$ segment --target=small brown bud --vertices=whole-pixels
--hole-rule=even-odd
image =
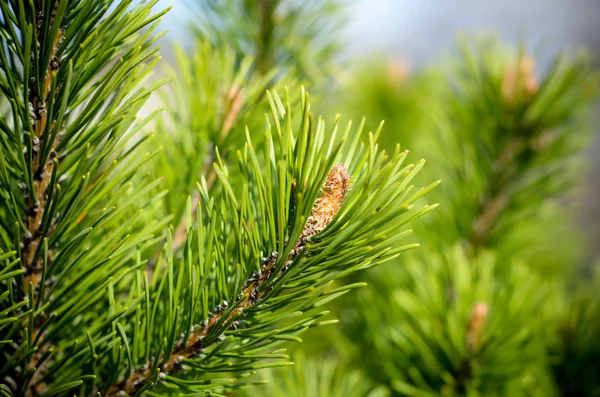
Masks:
[[[404,59],[396,58],[389,61],[387,71],[388,79],[391,84],[396,87],[399,86],[406,81],[410,69],[408,63]]]
[[[534,61],[529,55],[521,59],[518,68],[509,69],[505,72],[502,84],[502,97],[505,105],[511,107],[519,103],[527,103],[531,101],[539,89],[539,83],[535,75],[534,66]]]
[[[345,196],[348,191],[350,182],[350,176],[342,163],[332,168],[327,177],[320,197],[316,200],[311,213],[303,230],[301,237],[306,238],[310,237],[324,230],[331,222],[339,210]]]
[[[477,303],[474,307],[471,316],[468,327],[467,334],[467,345],[468,349],[472,352],[478,349],[480,341],[481,333],[484,323],[488,313],[488,308],[487,304],[483,303]]]

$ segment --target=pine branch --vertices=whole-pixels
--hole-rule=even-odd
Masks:
[[[257,39],[258,51],[257,55],[258,63],[258,69],[260,73],[264,74],[272,69],[274,65],[272,46],[274,25],[274,16],[277,5],[277,0],[260,0],[257,6],[258,22],[258,41]]]
[[[5,43],[0,52],[0,87],[12,110],[11,118],[0,115],[0,194],[4,199],[0,203],[0,212],[7,220],[0,223],[0,251],[16,254],[16,261],[0,261],[0,274],[19,263],[20,269],[10,272],[0,282],[6,293],[0,300],[0,311],[11,316],[3,325],[7,338],[0,346],[0,353],[5,360],[0,369],[3,390],[12,394],[32,396],[71,389],[96,377],[77,377],[77,371],[68,371],[66,376],[54,370],[64,364],[65,350],[73,334],[81,335],[82,329],[90,330],[102,323],[86,314],[84,310],[98,301],[97,287],[106,282],[102,265],[112,264],[115,272],[121,271],[136,253],[128,245],[143,247],[153,244],[151,234],[162,224],[142,222],[130,213],[151,206],[151,202],[128,197],[136,167],[150,157],[139,154],[144,147],[145,136],[131,147],[124,147],[149,118],[134,125],[135,115],[154,87],[135,89],[149,71],[149,64],[145,63],[154,54],[151,24],[162,14],[150,15],[152,3],[131,7],[132,1],[121,2],[115,7],[103,0],[68,1],[58,0],[44,2],[2,2],[0,32]],[[125,227],[117,227],[125,218],[129,221]],[[130,248],[126,254],[119,249]]]
[[[23,257],[23,266],[25,270],[25,280],[23,290],[27,291],[29,284],[33,285],[33,290],[37,293],[40,280],[38,277],[41,272],[41,257],[34,263],[34,256],[41,242],[42,235],[41,230],[41,223],[44,211],[48,187],[55,164],[54,160],[56,153],[55,149],[60,140],[60,132],[56,133],[56,138],[51,146],[48,159],[42,162],[40,142],[49,141],[54,133],[53,129],[62,127],[53,125],[46,129],[47,119],[48,95],[53,86],[53,81],[60,66],[60,61],[57,57],[58,49],[61,43],[64,26],[59,26],[56,35],[52,40],[51,59],[48,65],[43,82],[43,89],[40,94],[31,86],[29,90],[29,107],[32,111],[34,138],[32,165],[34,171],[33,198],[26,191],[27,207],[27,233],[24,238]],[[41,10],[37,16],[37,40],[41,42],[42,26],[44,22],[44,14]],[[52,16],[49,21],[49,26],[53,25],[59,5],[59,1],[54,1],[52,7]],[[31,64],[44,56],[38,47],[38,54],[32,55]],[[55,223],[49,227],[51,231],[56,227]],[[53,252],[51,248],[47,254],[52,257]],[[56,87],[56,97],[61,87]]]
[[[518,173],[527,168],[527,164],[521,164],[518,162],[519,152],[523,146],[521,143],[522,139],[516,138],[509,141],[502,152],[495,168],[497,171],[492,174],[490,178],[488,191],[484,193],[485,198],[473,221],[471,234],[468,238],[469,243],[475,252],[487,246],[489,237],[499,218],[502,212],[510,204],[510,194],[507,190],[508,184],[518,176]]]
[[[340,164],[333,168],[329,173],[320,196],[315,203],[310,215],[300,237],[285,260],[285,264],[278,272],[274,267],[278,257],[278,252],[274,251],[270,256],[261,259],[260,270],[247,279],[235,304],[233,310],[229,309],[228,301],[224,301],[212,310],[210,317],[200,324],[194,326],[194,330],[186,339],[178,341],[170,357],[162,359],[158,366],[161,377],[180,369],[184,359],[196,357],[204,354],[204,349],[223,339],[208,337],[215,334],[215,326],[226,324],[230,328],[237,328],[237,320],[245,315],[244,311],[262,301],[273,288],[264,288],[268,284],[272,284],[283,276],[287,269],[302,252],[306,244],[310,243],[312,237],[326,228],[338,212],[349,187],[350,178],[344,166]],[[138,371],[133,372],[127,379],[109,388],[109,396],[134,395],[144,386],[143,381],[149,377],[155,367],[155,363],[151,362]],[[227,331],[227,327],[219,332]]]
[[[546,75],[536,73],[531,57],[504,53],[497,42],[483,42],[474,48],[465,42],[461,48],[459,67],[447,77],[452,86],[445,109],[439,109],[436,138],[426,137],[416,145],[423,150],[429,149],[432,155],[443,156],[436,173],[446,180],[466,182],[469,186],[468,190],[455,189],[453,184],[447,185],[440,194],[449,198],[449,205],[436,222],[451,222],[453,232],[443,235],[427,234],[424,238],[433,237],[431,244],[453,246],[457,240],[465,241],[474,253],[484,248],[501,249],[509,242],[513,225],[525,211],[532,224],[544,221],[545,208],[562,195],[573,185],[575,167],[586,136],[583,116],[593,95],[595,76],[584,57],[569,63],[559,58]],[[544,234],[538,233],[528,241],[542,249]],[[572,101],[571,107],[566,106],[566,101]],[[432,95],[445,97],[441,92]],[[508,256],[518,256],[517,251]]]
[[[270,73],[275,69],[282,72],[278,75],[278,79],[291,74],[302,80],[309,80],[316,83],[325,81],[332,75],[333,61],[341,48],[338,34],[344,22],[347,2],[343,0],[333,0],[299,3],[287,0],[261,0],[255,1],[235,0],[217,1],[211,0],[206,2],[186,1],[194,15],[192,28],[198,37],[208,36],[214,43],[226,45],[243,56],[253,56],[256,60],[256,68],[259,74],[265,75]]]
[[[55,120],[47,129],[47,110],[49,106],[48,95],[53,86],[56,92],[52,96],[59,96],[61,87],[56,85],[54,81],[61,62],[57,55],[62,40],[64,27],[61,20],[55,38],[50,37],[52,44],[50,59],[43,80],[43,88],[41,94],[33,86],[29,88],[29,109],[31,110],[34,135],[32,149],[32,162],[31,166],[34,171],[33,190],[33,197],[26,190],[25,197],[27,204],[27,231],[23,239],[22,260],[24,279],[23,291],[34,290],[32,305],[38,307],[38,301],[44,296],[36,296],[52,285],[49,279],[41,289],[39,283],[46,281],[41,278],[42,267],[42,258],[34,259],[43,238],[47,239],[57,226],[56,220],[51,221],[48,231],[44,238],[42,228],[42,221],[48,194],[47,190],[55,167],[57,154],[55,150],[61,139],[61,132],[53,129],[62,129],[61,125],[57,126]],[[36,364],[51,347],[41,345],[37,352],[30,356],[29,362],[25,366],[24,371],[34,371],[30,381],[34,385],[38,384],[46,367],[36,368]],[[42,312],[31,331],[33,340],[37,339],[41,327],[49,316]],[[42,43],[42,27],[45,21],[44,11],[38,11],[36,24],[37,30],[37,41]],[[51,9],[50,26],[54,25],[60,1],[54,1]],[[39,395],[47,389],[43,384],[27,390],[26,395]],[[52,142],[47,160],[43,159],[41,142]],[[53,248],[45,247],[44,252],[47,261],[46,266],[51,265],[54,252]],[[34,64],[37,59],[43,59],[42,49],[38,47],[37,54],[32,54],[30,63]]]
[[[260,368],[291,364],[278,346],[283,341],[300,341],[298,334],[310,328],[330,324],[332,320],[319,321],[328,311],[316,311],[325,303],[363,285],[358,283],[331,288],[333,282],[345,275],[386,262],[416,245],[397,246],[394,242],[408,235],[410,231],[398,232],[402,226],[436,207],[431,205],[415,211],[411,205],[437,184],[410,194],[409,184],[424,163],[401,166],[407,155],[398,149],[391,155],[377,153],[373,137],[369,148],[359,147],[360,133],[350,134],[350,124],[341,137],[326,131],[324,122],[313,123],[307,96],[301,101],[301,122],[294,134],[291,103],[287,91],[285,102],[272,92],[267,94],[273,121],[267,125],[261,152],[265,166],[261,166],[248,131],[244,151],[238,153],[239,174],[230,175],[217,150],[214,167],[221,187],[217,192],[218,201],[210,196],[205,178],[198,185],[200,196],[196,228],[192,224],[192,197],[187,198],[187,238],[180,257],[174,255],[174,245],[170,234],[155,269],[152,285],[143,274],[132,300],[144,302],[135,321],[124,319],[114,323],[126,345],[139,347],[131,352],[126,370],[115,370],[101,388],[112,396],[136,394],[157,387],[161,390],[172,388],[207,393],[220,393],[253,383],[244,377]],[[240,374],[232,380],[230,374]]]
[[[502,128],[505,132],[510,137],[495,162],[487,191],[483,193],[485,198],[473,222],[472,232],[468,239],[475,251],[487,245],[489,236],[498,220],[504,208],[510,204],[510,194],[507,189],[512,181],[518,178],[520,173],[526,172],[534,161],[536,154],[528,144],[527,140],[536,136],[538,132],[522,125],[524,121],[520,120],[508,128]],[[518,107],[528,106],[539,90],[539,84],[535,74],[533,59],[525,57],[519,60],[519,67],[515,70],[510,69],[505,72],[502,82],[502,100],[509,112]]]
[[[47,112],[50,106],[49,99],[50,90],[54,90],[51,97],[57,97],[63,88],[54,81],[61,62],[57,52],[62,42],[64,27],[63,16],[65,5],[55,0],[48,9],[38,11],[36,18],[37,43],[43,43],[44,39],[50,43],[50,58],[41,81],[41,93],[34,83],[29,87],[28,98],[28,107],[31,113],[31,122],[33,130],[31,165],[33,176],[33,194],[26,190],[25,195],[27,219],[26,223],[27,229],[23,239],[22,252],[22,261],[24,280],[22,291],[33,291],[31,306],[38,308],[45,288],[49,287],[52,280],[44,280],[42,274],[42,258],[35,255],[40,252],[42,240],[48,238],[57,225],[56,220],[52,220],[45,236],[42,229],[42,221],[48,196],[48,189],[57,161],[56,147],[60,141],[62,125],[56,125],[56,120],[51,121],[51,125],[47,126],[49,122]],[[30,382],[35,385],[39,382],[45,367],[36,368],[36,364],[51,347],[41,345],[38,350],[30,356],[28,363],[24,365],[23,372],[32,373]],[[36,45],[30,60],[32,67],[30,75],[34,75],[36,61],[44,59],[46,48]],[[48,318],[47,314],[43,312],[37,318],[33,327],[30,331],[34,340],[38,337],[41,327]],[[54,249],[45,245],[44,250],[44,266],[51,264]],[[26,390],[25,395],[38,395],[46,389],[41,385]],[[50,27],[58,26],[53,36],[50,32],[43,32],[45,22]],[[42,144],[51,142],[47,160],[44,156]],[[44,15],[44,11],[51,13],[50,17]],[[43,288],[38,284],[45,282]]]
[[[347,304],[362,307],[356,323],[343,328],[350,339],[357,340],[358,354],[371,376],[401,395],[513,394],[540,391],[541,395],[551,394],[554,388],[547,356],[548,333],[555,326],[543,312],[556,310],[557,304],[550,303],[552,292],[546,289],[548,280],[564,284],[565,273],[550,268],[550,263],[571,268],[573,259],[557,235],[571,232],[564,222],[567,214],[560,200],[577,179],[573,172],[589,129],[589,112],[597,85],[597,76],[584,57],[570,62],[559,57],[546,74],[535,74],[532,58],[506,52],[494,41],[475,46],[462,45],[457,67],[448,74],[446,83],[438,82],[436,89],[426,93],[429,114],[435,128],[426,120],[420,123],[430,129],[413,135],[415,148],[438,161],[428,170],[446,182],[437,193],[445,205],[418,235],[430,249],[417,251],[405,276],[384,268],[368,275],[372,289],[363,292],[362,299]],[[365,336],[376,334],[386,336],[372,341]],[[388,307],[385,311],[366,311],[381,306]],[[369,89],[379,93],[380,86]],[[436,83],[436,73],[430,77]]]

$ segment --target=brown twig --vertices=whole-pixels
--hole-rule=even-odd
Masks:
[[[27,206],[27,231],[22,252],[22,263],[25,270],[25,281],[24,290],[27,291],[28,284],[32,283],[35,291],[39,282],[37,276],[41,271],[40,260],[35,258],[35,254],[42,239],[41,221],[45,210],[47,196],[46,192],[49,185],[54,167],[54,159],[56,155],[54,150],[60,139],[56,139],[47,159],[41,159],[41,151],[40,142],[46,130],[47,124],[47,112],[48,96],[53,83],[54,73],[60,66],[60,61],[56,55],[62,39],[63,29],[60,28],[53,44],[52,56],[46,72],[42,93],[39,93],[31,86],[29,96],[31,112],[33,118],[34,140],[32,155],[34,175],[33,185],[34,197],[26,192]],[[51,134],[53,129],[62,127],[57,125],[53,119],[49,132]],[[40,25],[44,14],[40,13],[38,17],[38,25]],[[57,1],[55,7],[59,6]]]
[[[542,134],[527,145],[525,137],[519,136],[509,140],[501,153],[495,166],[496,170],[492,178],[495,185],[490,187],[489,197],[483,203],[478,217],[473,221],[471,234],[468,241],[475,250],[487,244],[489,236],[501,213],[511,201],[509,195],[504,191],[504,187],[519,170],[516,160],[525,150],[543,151],[548,145],[548,134]],[[506,70],[502,80],[501,95],[504,106],[510,111],[517,105],[525,105],[531,102],[539,90],[539,83],[534,70],[534,63],[531,57],[527,56],[520,59],[517,67]]]
[[[300,253],[313,236],[327,227],[339,209],[349,188],[349,176],[343,164],[339,164],[330,171],[326,180],[321,194],[315,203],[309,217],[297,242],[289,255],[283,268],[276,275],[273,267],[279,254],[275,251],[268,257],[262,259],[260,271],[254,274],[247,280],[241,292],[242,300],[233,311],[228,311],[228,303],[224,302],[214,309],[210,318],[195,327],[188,338],[179,342],[172,353],[159,368],[160,374],[172,373],[181,367],[183,359],[195,357],[203,353],[204,349],[221,340],[219,336],[210,340],[205,338],[211,334],[217,324],[227,324],[231,327],[237,318],[243,314],[244,310],[257,304],[270,290],[260,288],[267,282],[281,277],[295,257]],[[148,364],[133,372],[129,377],[114,385],[110,388],[108,393],[109,397],[116,397],[135,394],[143,385],[152,373],[153,363]],[[229,316],[223,321],[225,315]]]
[[[503,195],[499,195],[492,198],[484,204],[478,217],[473,221],[472,232],[470,239],[471,246],[477,249],[478,248],[486,245],[487,241],[492,230],[496,223],[498,218],[508,203],[510,201]]]
[[[472,223],[471,234],[469,237],[469,242],[472,248],[476,250],[481,247],[486,245],[490,234],[498,218],[510,200],[506,195],[503,188],[510,176],[514,174],[516,166],[514,161],[520,149],[520,140],[514,139],[508,142],[504,148],[495,166],[496,170],[491,178],[491,183],[489,187],[489,195],[483,202],[477,216]]]
[[[42,159],[41,143],[47,130],[50,135],[62,127],[52,120],[49,129],[47,116],[48,96],[54,83],[55,73],[59,69],[61,61],[57,56],[58,49],[62,41],[64,27],[60,26],[53,44],[50,61],[47,68],[41,93],[33,87],[29,88],[29,102],[34,133],[32,151],[33,187],[33,195],[26,193],[27,210],[26,221],[27,231],[23,240],[22,255],[22,265],[24,269],[24,281],[23,290],[25,294],[29,289],[29,285],[33,286],[33,300],[30,307],[36,307],[36,301],[43,298],[43,292],[40,288],[41,258],[35,257],[44,236],[41,223],[47,204],[47,191],[55,165],[56,154],[55,149],[60,140],[60,133],[54,142],[47,159]],[[29,382],[29,386],[24,392],[25,396],[37,396],[46,391],[46,385],[38,383],[43,375],[43,368],[34,368],[37,362],[44,352],[48,350],[47,346],[37,346],[38,350],[31,355],[24,369],[21,369],[21,375],[33,369],[34,372]],[[34,341],[38,335],[39,330],[47,318],[44,312],[37,317],[31,333]],[[39,11],[37,21],[38,42],[44,18],[43,11]],[[59,2],[55,2],[51,18],[54,19]],[[48,234],[56,228],[56,221],[52,221]],[[54,250],[50,248],[48,254],[48,261],[52,260]],[[46,365],[51,361],[47,360]]]

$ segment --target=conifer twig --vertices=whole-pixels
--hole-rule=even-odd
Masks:
[[[543,139],[534,139],[527,143],[527,137],[519,134],[506,143],[495,165],[496,170],[492,177],[492,184],[489,188],[489,197],[485,199],[477,217],[473,220],[471,234],[468,241],[475,250],[486,245],[490,234],[499,217],[511,200],[505,190],[505,185],[522,169],[522,164],[517,164],[519,157],[527,150],[541,150],[545,148]],[[515,105],[530,103],[539,90],[539,83],[534,73],[534,66],[532,58],[527,56],[521,59],[517,68],[507,70],[503,77],[501,89],[502,102],[510,112]]]
[[[40,265],[41,259],[36,256],[43,238],[42,221],[47,203],[47,190],[49,186],[55,165],[56,154],[55,149],[60,141],[59,133],[52,144],[47,160],[42,158],[42,149],[41,144],[46,133],[52,135],[54,129],[60,129],[61,125],[56,125],[56,120],[47,120],[48,98],[61,61],[57,54],[62,41],[64,27],[61,22],[53,42],[50,59],[46,70],[41,93],[37,91],[33,85],[29,88],[29,104],[34,134],[32,149],[33,188],[34,192],[33,198],[28,192],[25,193],[27,205],[27,231],[23,240],[23,253],[22,257],[24,272],[24,283],[23,288],[24,294],[33,286],[33,301],[30,307],[36,307],[36,303],[43,298],[43,286],[39,287],[42,280],[38,275],[42,270]],[[34,370],[29,382],[31,386],[25,390],[25,396],[36,396],[45,392],[47,388],[43,382],[39,382],[43,375],[44,369],[51,361],[47,359],[41,368],[35,368],[36,363],[49,348],[49,346],[38,346],[38,351],[30,356],[23,372]],[[48,317],[43,311],[37,318],[31,331],[33,340],[37,338],[40,329]],[[39,43],[45,14],[41,10],[37,16],[37,38]],[[55,0],[52,10],[50,26],[55,17],[59,2]],[[51,220],[48,235],[52,232],[56,224],[56,220]],[[52,259],[53,250],[48,247],[48,262]],[[36,57],[41,58],[41,51],[38,46],[39,53]],[[32,63],[36,60],[32,57]],[[48,129],[47,123],[51,123]]]
[[[34,192],[34,198],[26,192],[27,206],[27,232],[24,239],[23,254],[22,258],[25,275],[24,291],[27,291],[31,282],[35,294],[38,290],[38,285],[40,281],[37,276],[41,272],[40,263],[35,257],[42,238],[41,222],[44,214],[47,196],[46,191],[50,182],[52,173],[55,165],[54,160],[56,156],[55,148],[60,140],[60,136],[55,140],[51,149],[48,159],[41,159],[41,142],[47,129],[50,135],[55,127],[60,129],[55,120],[47,120],[48,96],[52,87],[56,72],[60,66],[60,60],[57,56],[58,49],[62,41],[64,27],[60,26],[54,40],[50,61],[47,68],[41,93],[36,92],[35,87],[31,86],[29,90],[29,103],[34,133],[32,157],[33,161],[32,167],[34,178],[33,184]],[[41,10],[37,17],[38,31],[38,40],[40,40],[41,29],[44,16]],[[54,18],[59,1],[55,1],[52,19]],[[48,121],[52,123],[50,128],[46,128]],[[52,253],[49,249],[49,259]]]
[[[328,226],[338,212],[349,187],[350,178],[343,164],[339,164],[330,171],[327,177],[321,194],[315,203],[299,238],[290,253],[281,271],[275,274],[273,267],[277,261],[278,253],[274,252],[269,256],[261,260],[261,266],[259,271],[254,273],[246,282],[240,295],[241,300],[233,311],[228,311],[229,303],[225,301],[214,309],[211,316],[201,324],[194,327],[187,340],[180,340],[175,347],[172,354],[159,366],[159,374],[172,373],[180,368],[184,359],[196,357],[202,354],[204,349],[221,340],[221,336],[205,340],[217,324],[229,324],[229,328],[236,324],[235,320],[243,314],[244,310],[257,304],[271,290],[260,288],[267,282],[281,277],[295,258],[310,241],[311,237],[323,230]],[[135,371],[126,379],[112,386],[107,394],[111,397],[134,395],[143,385],[144,381],[151,375],[154,361]],[[230,316],[223,321],[225,315]]]
[[[260,0],[257,7],[258,19],[258,38],[258,56],[257,54],[258,68],[260,73],[265,74],[272,68],[273,56],[271,49],[273,38],[274,23],[273,19],[276,5],[272,0]]]

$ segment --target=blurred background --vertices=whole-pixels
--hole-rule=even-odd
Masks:
[[[526,1],[510,0],[505,1],[493,0],[482,2],[474,0],[434,1],[428,0],[416,2],[407,0],[354,0],[346,2],[346,22],[339,33],[344,43],[343,52],[350,58],[377,52],[399,55],[410,60],[412,64],[421,65],[436,59],[452,48],[458,32],[496,32],[502,39],[515,43],[520,39],[525,39],[528,43],[540,45],[550,54],[567,46],[585,46],[591,48],[600,48],[600,28],[598,21],[600,14],[600,4],[594,0],[530,0]],[[163,20],[163,26],[169,30],[164,41],[192,44],[188,24],[193,23],[198,15],[190,14],[190,1],[160,0],[158,5],[174,7]]]
[[[315,111],[331,123],[339,113],[359,124],[364,115],[364,131],[373,131],[385,151],[410,149],[409,161],[428,160],[416,186],[423,186],[441,178],[442,184],[425,198],[442,206],[414,225],[414,238],[422,247],[379,268],[366,271],[348,282],[367,281],[369,285],[336,300],[330,316],[341,319],[339,325],[306,332],[303,344],[289,346],[296,367],[257,374],[270,383],[247,391],[246,395],[295,396],[600,396],[600,278],[597,271],[600,252],[600,129],[598,121],[598,53],[600,49],[600,1],[594,0],[397,1],[269,0],[159,1],[159,6],[173,6],[161,25],[170,31],[161,38],[164,72],[176,77],[168,90],[166,121],[158,128],[176,132],[170,161],[185,161],[177,154],[179,141],[191,159],[182,165],[192,185],[209,151],[216,145],[226,154],[244,143],[243,126],[259,132],[265,107],[263,89],[289,87],[293,93],[303,84],[311,94]],[[179,220],[188,191],[172,185],[173,211]],[[231,83],[246,58],[253,65]]]
[[[462,33],[472,36],[491,33],[514,46],[524,42],[535,54],[540,65],[545,66],[561,51],[585,48],[597,54],[600,50],[600,0],[492,0],[483,2],[475,0],[445,1],[373,0],[351,0],[343,2],[337,16],[345,22],[337,28],[341,49],[338,58],[340,65],[348,66],[365,57],[393,59],[400,63],[408,72],[425,68],[431,63],[440,62],[454,49],[458,35]],[[588,233],[591,243],[587,248],[592,256],[600,253],[600,244],[594,243],[600,240],[600,178],[593,177],[600,174],[600,125],[597,118],[593,120],[595,135],[587,150],[590,160],[584,192],[580,197],[581,205],[578,220]],[[159,0],[157,8],[172,7],[163,20],[162,26],[168,30],[161,40],[163,58],[168,62],[173,63],[173,45],[180,45],[189,50],[194,46],[194,35],[190,34],[191,27],[204,24],[196,10],[203,1]],[[592,60],[598,65],[598,57]]]

